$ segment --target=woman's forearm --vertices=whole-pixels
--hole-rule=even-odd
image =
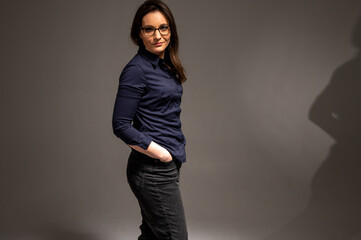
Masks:
[[[172,157],[168,150],[156,143],[152,141],[151,142],[146,150],[136,145],[129,145],[131,148],[148,156],[154,158],[158,159],[163,162],[167,162],[172,160]]]

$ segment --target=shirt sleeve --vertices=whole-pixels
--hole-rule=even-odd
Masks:
[[[140,66],[134,65],[129,65],[124,68],[119,79],[119,83],[118,90],[114,107],[112,122],[113,130],[114,134],[121,139],[127,144],[132,145],[136,145],[146,150],[151,142],[150,138],[144,134],[140,132],[132,126],[132,122],[136,113],[137,108],[142,96],[146,89],[146,85],[143,71]]]

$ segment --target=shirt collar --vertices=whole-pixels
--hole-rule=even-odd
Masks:
[[[151,63],[153,66],[154,67],[158,65],[160,60],[161,60],[158,56],[150,52],[143,47],[140,47],[138,51],[138,54]]]

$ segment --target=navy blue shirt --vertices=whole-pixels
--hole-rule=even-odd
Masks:
[[[119,79],[119,85],[115,103],[112,122],[114,134],[121,139],[127,144],[132,145],[136,145],[146,150],[152,140],[168,150],[174,159],[182,162],[186,162],[185,147],[185,139],[181,129],[180,115],[181,111],[180,107],[183,90],[182,86],[178,79],[174,76],[165,63],[164,60],[141,47],[138,52],[133,58],[125,67],[122,72]]]

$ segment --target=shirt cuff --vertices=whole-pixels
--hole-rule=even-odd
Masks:
[[[147,150],[152,140],[148,137],[144,135],[143,136],[141,140],[138,145],[140,147],[144,149],[145,150]]]

